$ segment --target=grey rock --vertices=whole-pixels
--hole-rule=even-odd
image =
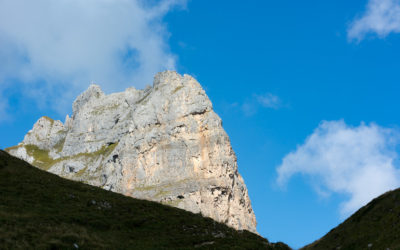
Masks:
[[[67,116],[64,124],[46,117],[40,118],[31,131],[25,136],[24,141],[17,146],[9,149],[9,153],[26,160],[36,166],[66,178],[80,181],[109,190],[133,197],[155,201],[204,215],[237,229],[256,232],[256,220],[243,179],[238,172],[236,157],[227,134],[223,129],[221,120],[213,110],[211,102],[199,83],[189,75],[180,75],[172,71],[166,71],[155,75],[153,86],[142,90],[130,88],[123,92],[105,95],[97,85],[92,85],[73,102],[73,117]]]

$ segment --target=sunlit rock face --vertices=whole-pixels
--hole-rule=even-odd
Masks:
[[[171,70],[155,75],[153,86],[142,90],[129,88],[124,92],[105,95],[98,85],[92,85],[73,102],[73,117],[67,117],[64,124],[42,116],[19,145],[8,149],[10,153],[27,161],[38,167],[66,178],[80,181],[137,198],[152,200],[204,215],[235,228],[256,232],[256,222],[244,181],[238,172],[236,157],[226,133],[222,127],[221,120],[212,108],[212,104],[199,83],[189,75],[182,76]]]

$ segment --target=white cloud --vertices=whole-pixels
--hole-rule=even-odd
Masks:
[[[169,50],[167,40],[169,35],[161,18],[175,6],[181,6],[185,5],[185,0],[163,0],[151,5],[142,0],[38,0],[34,1],[26,0],[0,0],[0,69],[0,83],[3,87],[23,89],[26,96],[32,96],[37,99],[47,100],[51,104],[56,104],[61,97],[71,98],[87,87],[92,80],[99,84],[107,91],[122,90],[129,86],[143,87],[152,82],[152,78],[155,73],[167,69],[174,69],[176,58]]]
[[[7,121],[10,121],[10,116],[8,112],[7,112],[9,109],[9,103],[7,99],[7,98],[4,97],[3,92],[3,87],[4,86],[0,85],[0,123]],[[0,69],[1,71],[1,66]]]
[[[394,165],[394,160],[398,157],[395,148],[399,141],[399,135],[395,130],[380,127],[374,124],[367,125],[363,124],[357,127],[349,127],[342,121],[324,121],[319,126],[305,141],[303,145],[297,147],[297,149],[284,157],[281,165],[277,168],[278,176],[277,182],[283,187],[293,175],[300,174],[310,177],[311,183],[319,194],[333,193],[332,192],[349,195],[349,199],[342,204],[341,215],[346,216],[352,213],[375,197],[389,190],[400,187],[400,171]]]
[[[391,33],[400,33],[400,0],[369,0],[365,13],[359,18],[354,21],[350,26],[348,32],[348,38],[351,40],[355,39],[357,40],[361,40],[368,34],[375,33],[378,37],[382,38],[386,36]]]
[[[6,102],[4,98],[1,95],[0,97],[0,122],[8,121],[10,118],[9,114],[7,112],[8,106],[9,108],[8,102]]]
[[[247,116],[251,116],[257,113],[257,104],[256,106],[254,102],[253,102],[248,101],[244,102],[241,106],[241,109],[243,113]]]
[[[241,105],[241,109],[246,116],[251,116],[257,113],[259,107],[275,109],[279,109],[282,105],[281,99],[277,96],[270,93],[266,93],[261,95],[257,94],[253,94],[252,98],[250,99],[245,100]]]
[[[263,107],[276,109],[280,107],[281,103],[281,101],[279,97],[270,93],[268,93],[264,95],[257,95],[255,96],[259,104],[261,104]]]

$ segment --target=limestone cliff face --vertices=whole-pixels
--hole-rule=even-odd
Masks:
[[[256,222],[245,184],[237,169],[237,162],[228,137],[222,126],[221,120],[213,110],[211,102],[198,82],[189,75],[182,76],[171,70],[155,75],[153,86],[142,90],[129,88],[124,92],[105,95],[98,86],[92,85],[74,101],[72,118],[67,116],[64,124],[42,116],[19,145],[8,149],[10,153],[27,161],[38,167],[66,178],[80,181],[137,198],[152,200],[204,215],[236,228],[256,232]]]

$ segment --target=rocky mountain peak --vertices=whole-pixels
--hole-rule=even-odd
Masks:
[[[122,92],[105,95],[97,85],[92,85],[76,99],[73,105],[73,117],[66,117],[65,124],[45,117],[40,119],[19,145],[8,149],[9,153],[21,158],[40,168],[67,178],[80,181],[137,198],[152,200],[204,215],[235,228],[256,232],[256,222],[244,181],[238,172],[236,157],[227,134],[222,127],[222,121],[213,110],[211,102],[199,83],[189,75],[181,75],[173,71],[166,71],[157,74],[154,78],[153,86],[142,90],[129,88]]]
[[[74,114],[78,112],[80,108],[86,104],[87,103],[94,99],[98,99],[102,97],[104,97],[105,94],[104,94],[99,85],[93,84],[91,84],[88,89],[77,97],[76,99],[73,103],[73,112]]]
[[[181,82],[183,77],[181,75],[174,71],[163,71],[165,72],[160,72],[155,75],[153,83],[153,87],[155,87],[161,84],[170,84],[177,83]]]

